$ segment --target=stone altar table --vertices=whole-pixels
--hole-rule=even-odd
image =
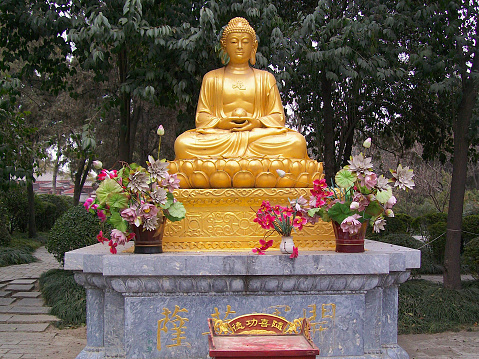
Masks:
[[[312,340],[320,350],[320,358],[363,359],[384,358],[408,358],[407,353],[397,345],[398,285],[409,277],[409,269],[420,267],[420,251],[366,240],[366,252],[354,254],[337,253],[329,251],[302,251],[297,259],[293,259],[274,251],[262,256],[254,255],[248,252],[168,253],[153,255],[122,253],[110,255],[107,247],[99,244],[65,253],[65,269],[76,271],[75,278],[87,290],[87,346],[76,359],[125,358],[178,358],[208,358],[208,318],[228,320],[240,315],[257,312],[279,315],[289,321],[302,317],[310,319]]]

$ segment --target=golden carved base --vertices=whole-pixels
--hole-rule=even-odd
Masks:
[[[323,163],[308,159],[270,158],[203,158],[201,159],[191,159],[177,160],[170,162],[169,173],[176,173],[180,181],[180,187],[184,189],[197,188],[269,188],[312,187],[313,180],[323,178]],[[285,175],[281,178],[278,174],[277,170],[285,171]]]
[[[163,250],[167,252],[186,251],[249,251],[253,248],[259,246],[258,241],[263,238],[266,231],[253,221],[256,211],[260,206],[263,200],[269,200],[271,204],[288,205],[288,199],[294,199],[301,195],[308,197],[310,192],[309,188],[231,188],[227,189],[180,189],[175,192],[175,197],[185,205],[187,212],[185,220],[177,222],[168,222],[163,239]],[[300,251],[309,250],[335,250],[335,239],[333,229],[330,223],[318,222],[318,224],[305,226],[301,231],[293,232],[295,245]],[[280,236],[276,234],[269,237],[274,240],[274,248],[279,249]]]

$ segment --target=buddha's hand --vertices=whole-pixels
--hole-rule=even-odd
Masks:
[[[234,118],[230,119],[237,125],[235,127],[231,128],[231,132],[247,131],[251,131],[252,129],[262,127],[261,123],[258,119],[247,117],[249,118],[243,117],[237,117],[239,118]]]

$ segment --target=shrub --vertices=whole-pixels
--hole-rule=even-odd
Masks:
[[[35,217],[36,227],[38,231],[47,231],[51,229],[55,221],[55,216],[56,206],[53,204],[48,202],[44,202],[39,199],[35,201]]]
[[[414,249],[419,249],[421,252],[421,267],[418,269],[412,269],[412,275],[423,274],[434,274],[443,273],[438,263],[432,255],[431,248],[422,241],[415,238],[407,234],[395,233],[397,234],[390,234],[382,237],[378,237],[377,240],[382,242]]]
[[[466,244],[471,240],[474,238],[479,237],[479,215],[468,215],[470,216],[466,216],[463,218],[462,227],[462,240],[464,244]]]
[[[429,246],[431,247],[432,253],[434,257],[437,262],[443,264],[444,262],[445,247],[446,241],[446,236],[447,222],[438,222],[433,224],[432,224],[427,227],[428,235],[427,237]]]
[[[84,207],[80,205],[70,209],[59,218],[54,225],[49,234],[46,247],[49,252],[53,254],[58,261],[63,264],[65,252],[97,243],[96,236],[99,231],[99,226],[98,219],[93,215],[86,211]]]
[[[479,279],[479,237],[478,237],[468,242],[465,246],[463,257],[463,261],[468,271],[475,279]]]
[[[37,196],[41,201],[45,207],[41,213],[36,213],[37,229],[41,231],[46,231],[50,230],[53,226],[56,220],[62,216],[66,211],[72,207],[72,198],[67,196],[56,195],[50,194],[44,194]]]
[[[13,233],[14,230],[18,230],[21,232],[26,232],[28,225],[28,219],[27,215],[28,211],[28,202],[26,188],[25,184],[20,183],[11,186],[6,192],[2,192],[1,196],[2,198],[2,202],[8,216],[7,221],[7,226],[10,233]]]
[[[447,222],[447,214],[440,212],[436,212],[432,213],[429,213],[425,215],[415,218],[412,222],[412,228],[424,237],[428,237],[428,227],[433,224],[441,222]]]
[[[463,289],[459,291],[446,289],[440,284],[430,282],[423,280],[411,280],[402,284],[399,288],[399,299],[398,330],[400,334],[415,333],[431,333],[462,329],[466,326],[473,328],[479,321],[479,301],[477,301],[477,294],[479,290],[479,282],[475,281],[471,281],[463,282]]]
[[[0,267],[19,264],[31,263],[36,261],[36,259],[31,253],[28,249],[6,247],[2,247],[0,250]]]
[[[76,326],[85,324],[86,320],[86,294],[84,288],[75,282],[73,272],[60,269],[52,269],[42,274],[39,279],[40,289],[46,304],[51,307],[50,313],[61,319],[60,326],[68,326],[72,325]]]

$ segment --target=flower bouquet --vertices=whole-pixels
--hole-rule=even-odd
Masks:
[[[173,191],[179,187],[179,181],[175,174],[171,175],[168,172],[168,163],[164,160],[156,160],[149,155],[146,168],[134,163],[122,163],[122,167],[119,171],[102,169],[97,178],[101,183],[96,191],[96,198],[88,198],[84,205],[87,210],[97,214],[102,224],[108,222],[114,228],[110,234],[110,238],[101,230],[97,237],[100,242],[109,244],[111,253],[115,254],[117,245],[124,244],[135,237],[142,237],[143,233],[161,239],[166,219],[173,221],[179,221],[185,217],[186,211],[182,203],[174,198]],[[162,253],[161,245],[155,249],[147,249],[146,252],[142,252],[136,238],[135,253]],[[101,169],[101,162],[97,161],[96,165],[97,169]]]
[[[361,152],[358,156],[352,156],[348,162],[335,176],[333,187],[328,187],[324,179],[314,181],[307,213],[314,221],[320,218],[324,221],[333,221],[336,237],[358,239],[358,243],[345,243],[344,246],[359,244],[355,247],[335,249],[339,251],[364,251],[364,236],[368,222],[373,226],[373,230],[377,233],[385,229],[386,222],[385,217],[394,217],[393,207],[397,201],[392,191],[394,187],[405,191],[414,187],[413,170],[399,164],[395,170],[389,170],[393,177],[389,179],[382,175],[378,176],[373,170],[372,157],[365,157]],[[369,148],[371,143],[369,139],[364,142],[363,146]]]
[[[298,209],[298,203],[301,199],[297,200],[291,201],[290,206],[271,206],[269,201],[263,201],[258,211],[254,220],[257,223],[263,228],[272,231],[267,235],[265,235],[265,239],[260,240],[260,247],[255,248],[251,251],[258,254],[264,254],[266,250],[273,245],[273,240],[266,240],[267,237],[273,233],[276,232],[282,236],[282,240],[280,246],[281,253],[291,254],[290,258],[296,258],[298,255],[298,248],[294,246],[293,240],[291,236],[293,229],[301,230],[307,222],[307,218],[305,217],[303,212]]]

